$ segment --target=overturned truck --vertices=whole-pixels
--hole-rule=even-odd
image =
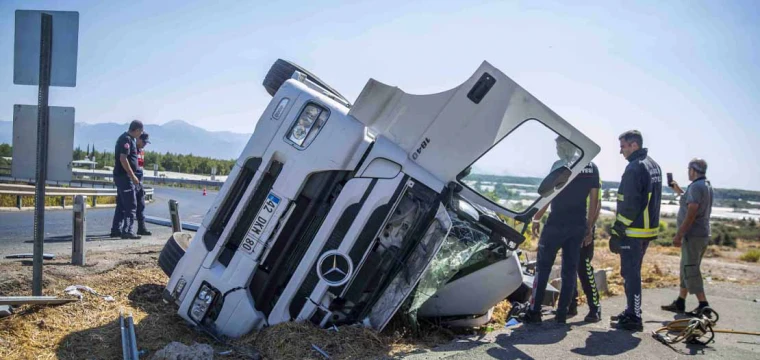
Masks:
[[[516,291],[526,281],[517,251],[532,216],[584,168],[600,150],[598,146],[492,65],[484,62],[462,86],[434,95],[413,95],[371,79],[353,104],[313,74],[289,62],[277,60],[263,82],[272,99],[257,122],[255,131],[192,240],[169,239],[158,261],[170,278],[163,297],[179,306],[179,316],[213,334],[238,337],[256,329],[287,321],[310,321],[321,326],[359,323],[381,331],[401,307],[410,314],[469,324],[487,321],[494,305]],[[525,184],[504,184],[491,182],[488,174],[520,174],[523,169],[539,169],[542,175]],[[558,165],[554,142],[557,137],[564,137],[577,147],[573,160]]]

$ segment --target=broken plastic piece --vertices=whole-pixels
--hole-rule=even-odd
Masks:
[[[80,300],[84,297],[80,290],[88,292],[102,298],[106,301],[111,302],[115,299],[111,296],[106,296],[98,294],[95,290],[89,287],[81,285],[72,285],[63,290],[68,295],[76,296]]]
[[[330,358],[329,354],[328,354],[323,350],[317,346],[313,344],[312,343],[312,348],[319,353],[324,357],[327,359],[331,359]]]
[[[515,318],[511,318],[505,325],[505,328],[509,328],[517,325],[521,323]]]

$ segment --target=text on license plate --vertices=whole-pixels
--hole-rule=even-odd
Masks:
[[[256,241],[260,239],[261,235],[272,217],[280,202],[280,198],[271,192],[270,192],[258,212],[241,245],[241,246],[245,252],[252,253]]]

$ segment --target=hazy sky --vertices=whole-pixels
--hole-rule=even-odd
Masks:
[[[760,1],[600,1],[596,2],[420,1],[334,2],[152,1],[0,1],[0,120],[11,120],[13,103],[35,104],[37,87],[12,85],[14,9],[76,10],[80,12],[78,87],[53,89],[50,105],[76,106],[77,122],[126,122],[134,117],[156,124],[179,118],[206,129],[251,132],[260,113],[270,99],[260,84],[270,64],[279,57],[289,59],[315,72],[353,102],[370,76],[413,93],[439,92],[461,84],[484,60],[491,62],[603,147],[596,161],[605,180],[618,180],[626,162],[618,153],[617,135],[633,127],[642,131],[651,155],[683,184],[690,157],[706,157],[714,186],[760,189],[760,163],[754,150],[760,137],[760,94]]]

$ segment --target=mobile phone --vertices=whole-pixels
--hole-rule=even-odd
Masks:
[[[673,174],[671,173],[667,173],[667,184],[668,186],[672,186],[673,180]]]

